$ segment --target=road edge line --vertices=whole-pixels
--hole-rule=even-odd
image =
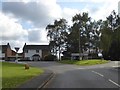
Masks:
[[[37,88],[37,90],[41,89],[52,79],[55,74],[53,71],[48,78]]]
[[[113,81],[114,80],[109,79],[107,79],[115,85],[119,87],[120,87],[120,85]]]

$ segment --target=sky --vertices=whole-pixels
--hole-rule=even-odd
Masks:
[[[119,0],[4,0],[0,2],[0,44],[6,44],[9,42],[11,46],[11,47],[14,51],[14,47],[20,47],[19,53],[20,52],[22,52],[22,49],[25,43],[30,44],[44,45],[48,45],[49,41],[47,38],[47,32],[45,29],[47,25],[53,23],[55,19],[64,18],[68,21],[68,25],[72,25],[72,18],[75,14],[84,12],[88,12],[90,17],[92,17],[93,20],[97,20],[101,19],[105,20],[107,16],[109,16],[112,11],[115,10],[118,14],[118,4]]]

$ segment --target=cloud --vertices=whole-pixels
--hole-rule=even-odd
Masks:
[[[91,17],[96,20],[103,19],[105,20],[107,16],[109,16],[112,11],[115,10],[117,13],[118,11],[118,4],[119,0],[57,0],[57,2],[68,3],[76,2],[79,3],[79,8],[81,9],[78,9],[82,12],[88,12]]]
[[[78,13],[80,13],[80,11],[76,9],[64,7],[62,11],[62,14],[63,18],[64,18],[68,21],[68,25],[72,25],[72,17]]]
[[[28,30],[28,41],[33,43],[37,43],[35,42],[40,43],[47,43],[48,41],[46,37],[47,37],[47,35],[45,30],[40,28],[36,28],[38,29],[32,29]]]
[[[95,13],[92,13],[92,18],[93,16],[96,20],[101,19],[105,20],[107,16],[109,16],[114,9],[118,14],[118,1],[120,0],[113,0],[115,1],[111,0],[101,0],[103,1],[103,5],[100,7],[99,8]]]
[[[43,2],[43,0],[38,1],[40,2],[26,2],[28,3],[22,2],[3,2],[2,5],[2,11],[7,14],[11,14],[15,17],[23,20],[29,21],[33,23],[36,28],[36,26],[38,27],[42,27],[47,26],[45,25],[49,23],[56,18],[60,17],[61,16],[60,13],[60,7],[55,3],[50,3],[50,1]]]
[[[27,37],[28,34],[26,30],[24,30],[20,24],[15,21],[14,20],[14,19],[8,17],[1,13],[0,14],[0,33],[3,33],[0,35],[0,39],[1,38],[4,40],[14,40],[21,39]]]
[[[71,17],[78,13],[80,13],[80,11],[76,9],[69,8],[65,7],[66,8],[63,8],[62,16],[63,16],[67,19],[73,18]]]

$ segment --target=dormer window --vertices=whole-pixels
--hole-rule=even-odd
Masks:
[[[36,50],[36,53],[39,53],[39,50]]]

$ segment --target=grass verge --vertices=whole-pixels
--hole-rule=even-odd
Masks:
[[[82,65],[83,66],[87,65],[91,65],[102,64],[110,62],[106,60],[98,60],[92,59],[94,60],[83,60],[79,61],[75,60],[65,60],[59,61],[60,63],[69,64]]]
[[[29,79],[31,79],[33,77],[43,73],[44,71],[41,69],[33,67],[29,67],[31,68],[29,70],[25,70],[24,67],[24,65],[22,64],[9,63],[5,62],[1,62],[0,63],[2,63],[2,88],[12,88],[16,87],[21,84],[28,80]]]

